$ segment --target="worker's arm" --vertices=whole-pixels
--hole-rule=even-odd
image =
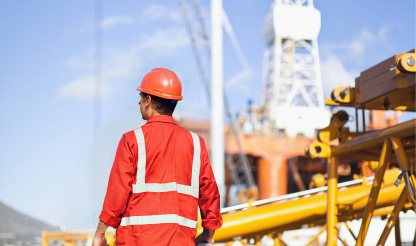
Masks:
[[[105,233],[108,227],[109,226],[100,220],[98,225],[97,228],[92,245],[93,246],[107,246],[107,241],[105,237]]]
[[[196,242],[203,239],[201,242],[205,241],[212,244],[214,232],[222,226],[222,218],[220,214],[220,197],[218,189],[212,169],[210,163],[207,151],[205,145],[204,140],[200,137],[201,149],[201,163],[200,176],[199,201],[199,206],[201,211],[202,223],[202,227],[204,228],[204,232],[196,238]]]
[[[196,237],[195,242],[196,244],[205,242],[210,244],[214,244],[213,236],[214,236],[215,231],[211,231],[204,228],[203,233],[202,233]]]
[[[120,225],[121,219],[126,210],[128,204],[128,200],[132,191],[132,184],[134,175],[135,165],[132,148],[126,138],[127,132],[121,139],[117,150],[115,159],[111,171],[102,211],[99,217],[100,220],[109,226],[116,228]]]

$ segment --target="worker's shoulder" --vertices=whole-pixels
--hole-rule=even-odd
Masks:
[[[124,133],[122,137],[123,140],[123,137],[125,141],[130,142],[134,142],[138,141],[136,139],[136,135],[135,131],[136,131],[141,128],[137,128],[137,129],[132,130]]]
[[[195,134],[197,136],[201,139],[203,140],[203,139],[200,135],[195,132],[188,130],[183,127],[179,125],[176,125],[176,129],[185,133],[189,135],[190,136],[192,135],[190,134]]]
[[[123,137],[129,142],[135,142],[137,141],[136,137],[138,133],[138,131],[142,130],[142,131],[145,136],[147,135],[149,131],[151,132],[155,130],[158,131],[157,127],[151,125],[145,124],[144,125],[136,129],[127,132],[123,134]],[[175,131],[181,135],[183,135],[192,140],[192,134],[195,134],[200,140],[200,141],[204,142],[204,139],[198,134],[192,131],[188,130],[183,127],[179,125],[175,124],[174,128],[174,132]]]

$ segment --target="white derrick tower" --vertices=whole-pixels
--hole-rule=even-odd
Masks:
[[[309,138],[315,137],[315,131],[327,126],[329,122],[330,112],[324,108],[323,93],[317,39],[320,30],[321,22],[320,12],[314,8],[312,0],[271,0],[271,11],[266,18],[264,26],[264,32],[267,45],[264,56],[264,82],[263,103],[266,126],[274,132],[280,131],[291,137],[301,134]]]

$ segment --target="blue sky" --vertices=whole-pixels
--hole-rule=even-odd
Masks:
[[[184,86],[184,99],[177,108],[177,114],[186,119],[209,119],[209,111],[205,94],[192,51],[178,1],[103,1],[103,74],[104,92],[101,123],[97,129],[94,120],[94,1],[20,1],[0,1],[0,169],[0,200],[22,212],[56,226],[65,226],[69,228],[86,228],[95,226],[106,187],[107,180],[118,142],[122,134],[143,124],[137,103],[138,94],[135,90],[144,74],[155,67],[167,67],[177,72]],[[318,40],[319,44],[324,91],[326,97],[335,86],[354,84],[354,78],[362,71],[396,54],[415,48],[415,2],[410,0],[397,1],[393,4],[388,1],[346,1],[314,0],[315,7],[321,12],[322,24]],[[259,105],[262,88],[262,64],[265,45],[263,37],[263,21],[269,9],[269,0],[224,0],[224,8],[252,71],[246,77],[234,84],[228,83],[231,78],[244,69],[228,37],[224,33],[224,78],[233,111],[244,112],[249,98]],[[201,0],[204,15],[208,23],[209,15],[209,1]],[[191,1],[187,0],[188,10],[192,9]],[[406,114],[405,118],[412,118],[415,114]]]

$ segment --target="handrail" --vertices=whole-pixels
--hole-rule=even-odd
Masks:
[[[326,186],[322,187],[321,187],[303,191],[298,192],[284,195],[276,197],[264,199],[256,201],[250,203],[246,203],[224,208],[221,209],[221,213],[223,213],[234,212],[234,211],[246,209],[252,206],[258,206],[283,200],[297,198],[303,196],[310,195],[322,192],[327,190],[329,188]],[[344,182],[338,184],[338,188],[350,186],[355,185],[362,183],[363,179],[358,179],[356,180],[355,180]],[[370,182],[374,180],[374,176],[373,176],[365,178],[367,182]]]

